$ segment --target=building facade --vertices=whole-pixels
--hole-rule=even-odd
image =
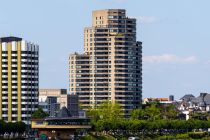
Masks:
[[[69,94],[67,97],[67,108],[69,111],[71,115],[71,116],[76,117],[80,116],[79,115],[79,108],[78,95],[74,94]]]
[[[61,104],[60,105],[60,108],[64,107],[63,106],[67,107],[67,89],[40,89],[39,92],[39,102],[45,102],[47,99],[47,97],[56,97],[57,99],[57,103]]]
[[[46,102],[48,105],[48,112],[47,112],[49,115],[49,117],[55,117],[60,109],[60,105],[57,101],[57,97],[54,97],[48,96],[46,100]]]
[[[29,124],[31,115],[38,107],[38,100],[39,78],[39,46],[32,43],[26,41],[21,38],[13,37],[5,37],[0,39],[0,96],[0,119],[9,122],[23,121],[24,123]]]
[[[92,18],[92,27],[88,27],[84,29],[84,54],[77,54],[77,53],[70,55],[69,59],[70,71],[70,86],[69,91],[73,94],[77,94],[79,97],[79,103],[83,108],[87,108],[94,107],[104,101],[109,101],[116,102],[120,103],[124,111],[125,115],[129,115],[130,110],[141,107],[142,89],[142,43],[136,40],[136,19],[126,17],[126,11],[123,9],[109,9],[107,10],[103,10],[93,11]]]

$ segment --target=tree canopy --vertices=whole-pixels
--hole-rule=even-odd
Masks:
[[[40,108],[37,108],[39,109],[35,111],[32,115],[32,119],[42,119],[48,116],[50,116]]]
[[[14,122],[9,122],[7,123],[2,120],[0,120],[0,134],[3,134],[7,132],[8,133],[12,133],[10,132],[17,133],[21,133],[25,132],[26,128],[26,124],[22,122],[16,122],[12,123]]]
[[[171,120],[172,119],[176,119],[178,116],[178,111],[174,105],[163,105],[157,102],[152,102],[154,103],[149,103],[145,105],[144,105],[142,109],[137,109],[132,111],[131,113],[131,117],[132,119],[145,120],[150,120],[155,121],[153,120],[167,119]]]

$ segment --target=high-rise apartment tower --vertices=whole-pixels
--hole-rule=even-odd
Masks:
[[[106,100],[120,103],[123,108],[125,115],[129,115],[129,111],[133,109],[141,107],[142,87],[142,43],[136,40],[136,19],[126,17],[126,11],[123,9],[109,9],[103,10],[93,11],[92,18],[92,27],[88,27],[84,29],[84,54],[77,54],[77,53],[70,55],[69,59],[70,69],[70,93],[79,95],[79,101],[80,105],[84,108],[94,107]]]
[[[39,70],[38,63],[38,46],[29,42],[25,41],[21,38],[13,37],[5,37],[0,39],[0,119],[9,122],[23,121],[25,123],[29,125],[32,112],[36,110],[38,106],[38,93],[39,85],[38,80],[39,82],[38,68]]]

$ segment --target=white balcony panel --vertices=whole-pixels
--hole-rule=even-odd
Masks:
[[[12,64],[12,67],[17,67],[17,65],[16,64]]]
[[[3,95],[2,99],[8,99],[8,97],[4,97]]]
[[[27,111],[27,108],[22,108],[21,110],[23,111]]]
[[[27,62],[29,60],[25,59],[21,59],[21,62]]]
[[[2,72],[7,72],[7,70],[2,70]]]
[[[16,56],[18,55],[13,53],[12,56]]]
[[[27,78],[27,75],[21,75],[22,78]]]
[[[7,78],[9,76],[5,75],[2,75],[2,78]]]
[[[18,99],[18,97],[14,96],[13,95],[12,99]]]
[[[17,78],[17,75],[12,75],[12,78]]]
[[[2,108],[2,111],[8,111],[8,108]]]
[[[32,115],[26,114],[22,114],[22,117],[30,117]]]
[[[2,59],[2,62],[7,62],[9,60],[5,59]]]
[[[26,70],[21,70],[21,72],[29,72]]]
[[[17,59],[12,59],[12,62],[17,62]]]
[[[19,109],[15,108],[12,108],[12,111],[17,111]]]
[[[8,117],[8,115],[6,114],[2,114],[2,117]]]

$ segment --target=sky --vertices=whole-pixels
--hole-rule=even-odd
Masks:
[[[210,92],[210,20],[209,16],[210,10],[210,0],[29,0],[0,0],[0,37],[11,36],[16,36],[35,43],[39,45],[40,53],[40,88],[68,88],[68,56],[76,51],[83,53],[83,28],[91,26],[91,15],[93,10],[106,9],[127,9],[127,17],[133,17],[137,18],[137,40],[143,41],[143,97],[167,97],[172,94],[177,100],[185,94],[193,94],[197,97],[200,92]]]

